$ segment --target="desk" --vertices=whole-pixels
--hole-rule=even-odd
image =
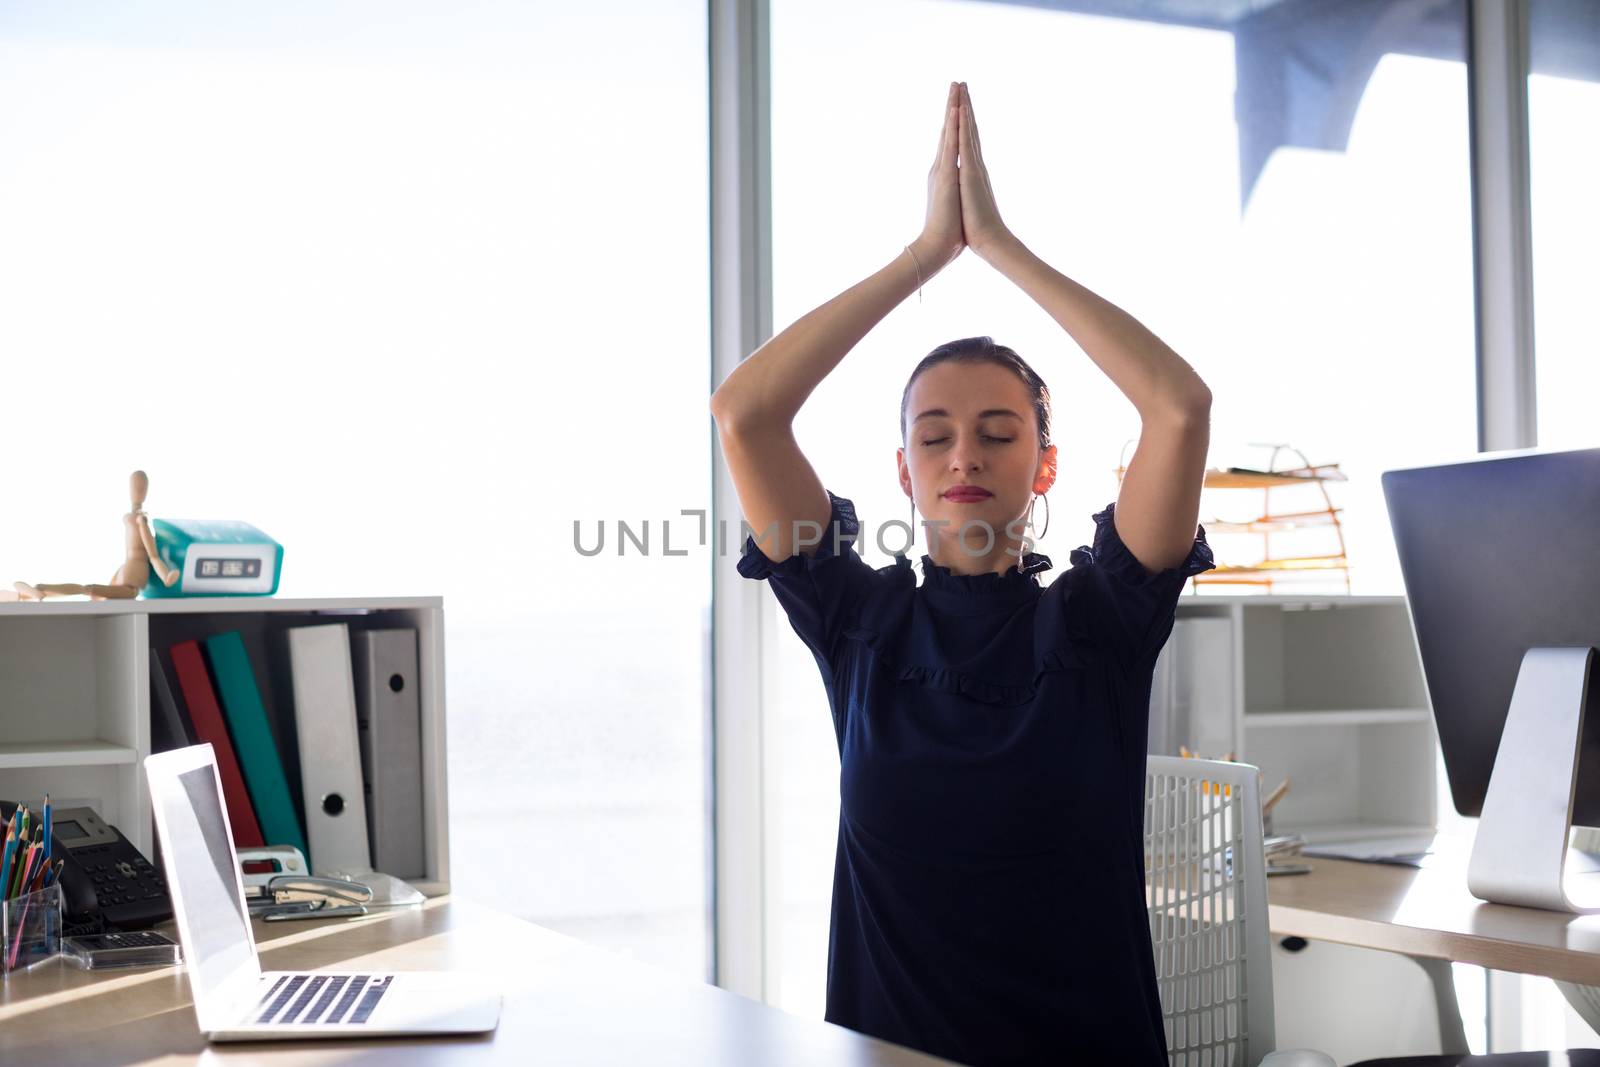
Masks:
[[[1314,868],[1310,874],[1268,878],[1269,927],[1276,936],[1291,935],[1554,978],[1582,984],[1600,985],[1600,915],[1577,915],[1487,903],[1474,898],[1467,889],[1464,856],[1435,868],[1418,869],[1392,865],[1317,858],[1294,858]]]
[[[837,1064],[915,1067],[948,1063],[823,1021],[801,1018],[706,984],[683,978],[470,902],[440,896],[415,909],[361,919],[254,923],[263,970],[378,968],[398,970],[472,969],[495,975],[505,993],[498,1031],[459,1038],[390,1038],[207,1045],[198,1033],[183,968],[101,973],[82,972],[57,959],[0,983],[0,1063],[99,1064],[237,1062],[420,1064],[514,1063],[563,1065],[661,1063],[740,1067],[756,1064]]]

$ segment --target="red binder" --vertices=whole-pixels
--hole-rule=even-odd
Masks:
[[[262,847],[265,843],[238,764],[236,757],[198,642],[191,639],[171,646],[171,659],[199,743],[211,743],[214,750],[235,847]]]

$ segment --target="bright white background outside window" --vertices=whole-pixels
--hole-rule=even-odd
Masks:
[[[33,5],[0,11],[0,535],[0,581],[107,581],[119,562],[129,471],[149,471],[151,515],[250,520],[286,545],[282,596],[443,595],[445,609],[453,889],[458,893],[700,978],[708,974],[704,709],[709,589],[706,548],[672,559],[661,554],[661,521],[709,503],[706,6],[688,2],[582,5],[488,1],[467,4],[375,3]],[[654,526],[649,558],[616,556],[617,520]],[[601,519],[609,526],[605,554],[585,559],[572,548],[575,518],[591,544]]]
[[[1536,74],[1528,78],[1538,430],[1539,446],[1551,448],[1600,447],[1600,421],[1595,406],[1600,393],[1600,213],[1600,87],[1600,82]],[[1592,34],[1600,40],[1600,12],[1597,8]]]
[[[994,4],[877,0],[871,3],[774,0],[772,17],[775,330],[886,264],[920,230],[945,89],[952,78],[969,82],[1000,212],[1016,235],[1053,266],[1136,316],[1195,367],[1214,392],[1211,465],[1251,465],[1263,457],[1250,442],[1290,442],[1316,463],[1340,463],[1351,480],[1333,488],[1345,516],[1354,594],[1403,593],[1379,482],[1382,470],[1467,456],[1477,449],[1466,73],[1463,63],[1386,54],[1366,85],[1346,152],[1281,147],[1272,157],[1241,220],[1234,106],[1235,71],[1232,34]],[[895,475],[899,397],[913,365],[940,342],[985,333],[1019,351],[1051,386],[1062,467],[1042,548],[1062,574],[1071,549],[1092,539],[1091,514],[1116,498],[1119,453],[1139,429],[1134,408],[1041,308],[970,252],[889,315],[815,392],[797,420],[796,434],[826,487],[857,502],[865,533],[861,553],[876,566],[892,562],[870,542],[878,524],[910,515]],[[838,755],[815,662],[780,617],[776,669],[768,675],[772,804],[769,998],[801,1014],[822,1014],[830,896],[838,813]],[[1229,506],[1209,493],[1202,509]]]

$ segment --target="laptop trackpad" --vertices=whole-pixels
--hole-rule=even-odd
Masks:
[[[409,976],[397,975],[393,986],[378,1004],[369,1021],[369,1026],[390,1030],[422,1030],[436,1032],[479,1032],[495,1029],[500,1012],[500,995],[491,989],[472,983],[429,974]]]

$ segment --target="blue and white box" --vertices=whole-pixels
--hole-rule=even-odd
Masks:
[[[277,592],[281,571],[284,548],[265,533],[246,522],[229,520],[169,520],[156,518],[150,521],[158,552],[182,575],[172,587],[165,586],[153,569],[142,594],[147,598],[223,596],[269,596]]]

